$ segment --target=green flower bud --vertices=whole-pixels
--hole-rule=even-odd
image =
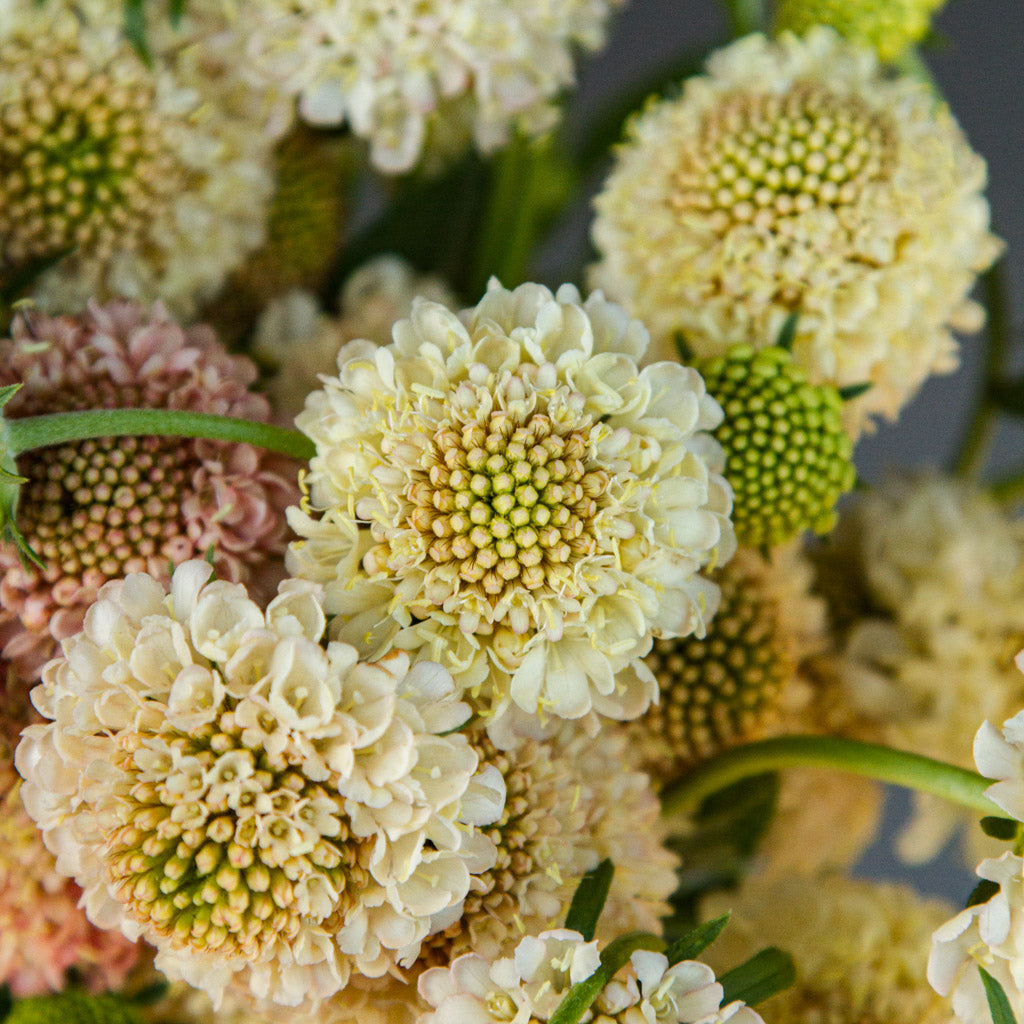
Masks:
[[[809,528],[824,534],[834,526],[836,501],[855,481],[851,439],[843,427],[842,416],[843,397],[834,386],[810,386],[805,371],[794,363],[789,352],[777,346],[755,351],[751,345],[739,345],[722,356],[697,363],[710,394],[720,403],[726,416],[714,435],[726,450],[725,476],[734,492],[733,522],[739,544],[749,546],[778,545]]]

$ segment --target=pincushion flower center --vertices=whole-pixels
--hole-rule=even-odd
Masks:
[[[168,938],[174,948],[216,949],[226,956],[255,960],[279,939],[293,940],[309,917],[321,921],[343,912],[353,894],[368,883],[364,867],[367,841],[352,837],[339,793],[311,781],[283,755],[267,754],[255,708],[243,702],[242,716],[230,711],[188,735],[166,724],[156,739],[125,751],[123,767],[133,781],[119,801],[121,826],[112,830],[103,855],[108,877],[130,916]],[[245,729],[239,718],[254,721]]]
[[[454,611],[457,600],[476,598],[490,607],[489,621],[501,621],[518,598],[575,593],[575,563],[598,550],[593,524],[611,480],[607,471],[592,464],[593,422],[589,415],[553,415],[534,394],[533,409],[497,408],[489,401],[462,412],[454,401],[408,471],[402,519],[411,532],[420,570],[426,573],[424,593],[427,603]],[[386,524],[377,521],[373,528],[378,545],[369,551],[364,564],[368,572],[400,571],[407,561]]]
[[[154,113],[155,91],[141,63],[131,53],[120,53],[103,72],[96,75],[67,39],[54,51],[54,41],[47,36],[40,45],[14,40],[0,51],[0,64],[9,80],[0,107],[0,236],[6,260],[14,262],[48,257],[67,249],[83,247],[102,260],[129,246],[168,205],[182,183],[182,169],[167,144]]]
[[[762,229],[777,230],[782,219],[818,208],[838,209],[859,203],[868,184],[886,178],[894,159],[894,134],[884,117],[872,111],[856,96],[839,96],[819,85],[801,82],[784,95],[737,91],[706,113],[699,133],[683,148],[671,203],[681,214],[709,215],[712,227],[723,234],[736,224],[751,224]]]

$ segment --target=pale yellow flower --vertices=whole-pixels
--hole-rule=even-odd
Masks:
[[[982,310],[967,298],[977,273],[991,264],[1000,246],[988,230],[984,161],[971,150],[948,109],[916,80],[883,77],[872,54],[819,27],[802,39],[786,33],[773,43],[755,34],[712,55],[705,75],[687,81],[680,97],[655,103],[633,121],[609,179],[597,199],[593,237],[602,257],[590,279],[649,325],[659,354],[671,354],[678,334],[698,356],[719,355],[735,342],[772,346],[789,315],[799,313],[793,352],[814,384],[852,385],[870,382],[873,388],[846,408],[849,425],[856,430],[871,413],[894,417],[929,374],[955,370],[958,350],[951,330],[977,330]]]
[[[294,574],[324,583],[332,633],[374,658],[396,648],[442,662],[489,717],[515,710],[524,727],[534,730],[549,717],[579,719],[593,712],[625,720],[645,711],[657,688],[642,660],[654,636],[700,635],[717,604],[717,589],[700,570],[733,554],[729,489],[718,474],[722,452],[706,432],[722,415],[696,372],[673,362],[637,369],[647,342],[647,330],[597,293],[584,301],[570,285],[553,293],[532,283],[509,292],[493,281],[480,304],[457,315],[437,303],[416,301],[409,319],[396,323],[390,346],[354,341],[339,355],[340,375],[311,396],[296,423],[317,445],[306,480],[310,498],[289,519],[302,540],[292,545],[288,560]]]
[[[415,958],[436,914],[460,905],[472,874],[494,863],[495,846],[479,828],[500,815],[505,791],[496,769],[479,767],[477,754],[456,730],[470,713],[454,696],[451,677],[438,666],[395,652],[373,665],[358,663],[355,650],[342,644],[319,645],[326,622],[319,588],[305,581],[286,581],[265,611],[249,600],[243,586],[210,580],[209,564],[193,560],[175,570],[169,596],[152,577],[140,573],[106,585],[87,615],[83,632],[64,642],[65,656],[49,663],[33,700],[50,723],[25,730],[17,755],[26,809],[39,825],[61,873],[75,878],[84,890],[83,902],[93,923],[154,944],[157,968],[219,998],[230,982],[281,1005],[314,1004],[344,988],[353,972],[376,978]]]

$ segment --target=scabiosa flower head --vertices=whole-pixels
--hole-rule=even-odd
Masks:
[[[803,33],[818,25],[829,25],[846,38],[872,47],[882,60],[895,60],[910,46],[921,40],[928,32],[933,14],[944,5],[945,0],[777,0],[775,22],[776,30]]]
[[[462,1024],[542,1024],[550,1018],[571,986],[591,976],[601,964],[597,941],[585,942],[578,932],[561,928],[522,938],[512,956],[493,961],[472,953],[456,959],[449,968],[430,969],[419,980],[420,996],[435,1010],[421,1016],[417,1024],[446,1024],[457,1019]],[[629,968],[606,986],[594,1004],[598,1020],[622,1021],[627,1024],[657,1021],[666,1024],[710,1023],[729,1020],[737,1024],[757,1024],[762,1021],[756,1012],[738,1002],[721,1007],[723,990],[709,967],[696,961],[682,961],[670,967],[664,955],[640,951],[633,954]]]
[[[743,960],[770,944],[787,950],[798,966],[795,984],[763,1003],[766,1019],[781,1024],[874,1024],[910,1020],[923,1024],[951,1024],[949,1009],[926,984],[925,973],[930,933],[950,910],[944,902],[920,897],[911,888],[837,876],[792,877],[775,880],[748,878],[737,891],[713,896],[704,902],[702,913],[709,917],[731,910],[728,927],[703,956],[718,971]]]
[[[659,931],[659,920],[669,912],[668,899],[676,887],[676,858],[660,843],[659,804],[647,776],[636,768],[636,758],[622,733],[602,732],[600,744],[576,730],[566,730],[552,742],[525,741],[512,753],[499,752],[481,728],[470,735],[483,763],[499,769],[507,794],[503,815],[486,831],[498,851],[494,867],[473,877],[469,894],[457,919],[426,940],[417,967],[449,964],[463,953],[476,952],[490,960],[510,953],[524,933],[535,933],[563,921],[582,876],[608,857],[616,868],[598,934],[603,939],[633,930]]]
[[[312,395],[296,423],[317,443],[304,504],[290,513],[290,522],[303,539],[289,550],[294,573],[325,583],[333,634],[374,657],[398,647],[441,661],[492,717],[515,705],[534,726],[538,715],[577,719],[594,710],[618,718],[636,717],[656,692],[654,678],[641,662],[653,635],[700,633],[717,602],[717,588],[698,573],[705,564],[733,553],[729,489],[717,472],[721,451],[705,431],[717,425],[721,414],[696,372],[672,362],[637,370],[648,337],[644,328],[596,293],[584,302],[570,285],[556,293],[528,284],[509,293],[494,280],[480,304],[457,315],[437,303],[418,301],[385,348],[354,341],[339,355],[340,375]]]
[[[382,345],[389,344],[394,323],[409,316],[414,298],[419,296],[455,308],[454,294],[437,277],[417,274],[409,264],[398,256],[386,255],[374,258],[353,272],[342,288],[339,299],[339,316],[331,316],[323,312],[316,297],[308,292],[294,290],[268,304],[255,325],[254,352],[275,371],[266,386],[274,409],[290,421],[302,409],[308,395],[319,388],[320,375],[334,375],[338,368],[338,353],[350,340],[363,339]]]
[[[90,995],[73,989],[55,995],[41,996],[16,1001],[5,1020],[6,1024],[141,1024],[141,1018],[137,1009],[113,994]]]
[[[741,551],[712,577],[721,590],[720,606],[702,638],[658,639],[645,660],[659,683],[659,699],[643,716],[627,726],[625,731],[642,762],[658,782],[671,780],[687,768],[734,745],[757,738],[773,728],[783,728],[790,709],[805,700],[808,684],[796,679],[802,662],[825,647],[824,603],[809,592],[812,572],[797,546],[776,549],[769,561],[750,551]]]
[[[1000,248],[988,228],[984,162],[972,152],[948,110],[919,81],[883,77],[871,52],[844,42],[833,31],[820,27],[801,39],[787,33],[774,43],[756,35],[738,41],[710,58],[707,75],[688,81],[680,98],[656,103],[633,122],[615,168],[598,199],[594,238],[603,259],[593,270],[593,282],[647,323],[658,345],[667,350],[679,331],[698,356],[719,355],[737,342],[770,346],[791,313],[800,312],[793,352],[813,384],[876,385],[846,408],[851,427],[874,412],[894,417],[928,374],[956,368],[956,345],[950,329],[978,329],[982,311],[966,298],[978,273],[991,263]]]
[[[467,894],[470,870],[484,870],[494,859],[494,845],[470,824],[492,822],[502,811],[503,787],[495,769],[477,775],[478,757],[462,735],[442,736],[466,720],[470,709],[452,698],[451,676],[426,661],[410,670],[408,657],[398,651],[376,665],[356,663],[356,651],[344,644],[319,645],[326,623],[318,588],[304,581],[285,581],[264,613],[238,584],[209,580],[209,565],[196,559],[175,571],[170,595],[148,574],[106,584],[86,617],[84,631],[64,643],[65,657],[50,662],[33,698],[50,724],[28,728],[17,752],[26,805],[58,858],[57,869],[81,883],[91,919],[157,946],[157,968],[216,995],[235,976],[256,995],[287,1005],[322,999],[347,985],[350,970],[380,976],[397,960],[414,959],[432,916],[458,904]]]
[[[389,173],[410,171],[424,153],[437,147],[450,152],[459,139],[488,153],[506,143],[514,130],[538,135],[557,121],[556,96],[574,81],[572,48],[596,49],[603,43],[605,22],[618,0],[571,0],[551,6],[528,0],[459,0],[415,6],[407,1],[383,5],[379,0],[356,0],[355,4],[334,0],[268,0],[245,15],[256,20],[238,27],[250,34],[250,62],[276,86],[299,97],[300,116],[313,125],[349,125],[354,133],[370,142],[372,164]]]
[[[5,140],[0,155],[0,272],[69,254],[38,283],[36,298],[51,311],[79,309],[88,297],[107,298],[119,294],[150,302],[159,296],[180,314],[192,313],[196,299],[214,294],[228,272],[261,242],[273,180],[267,124],[243,116],[218,100],[213,84],[196,75],[196,63],[176,60],[174,49],[157,55],[149,68],[120,35],[119,7],[92,3],[88,10],[68,0],[42,5],[16,0],[0,28],[0,132]]]
[[[1024,679],[1013,658],[1024,643],[1024,526],[976,486],[935,475],[897,478],[859,496],[845,511],[820,564],[827,597],[839,594],[837,621],[839,645],[833,700],[849,711],[841,731],[970,768],[976,716],[1002,722],[1024,705]],[[900,852],[911,860],[928,860],[970,816],[940,800],[915,794],[916,816],[900,843]],[[973,850],[970,862],[978,862],[980,849]]]
[[[142,570],[166,579],[168,566],[211,551],[215,568],[224,579],[253,582],[270,594],[283,571],[279,559],[285,545],[284,509],[297,493],[293,463],[249,446],[180,438],[120,437],[77,442],[31,451],[17,461],[25,478],[17,519],[20,530],[43,563],[43,569],[23,566],[11,545],[0,549],[0,636],[5,656],[15,662],[23,678],[32,680],[59,640],[79,630],[85,611],[105,581]],[[0,383],[24,383],[3,411],[10,418],[78,409],[133,407],[182,409],[264,421],[270,416],[266,399],[248,390],[257,375],[251,360],[228,355],[207,326],[181,329],[158,303],[151,311],[125,301],[92,306],[78,318],[17,317],[10,339],[0,340]]]
[[[78,905],[82,892],[76,884],[56,873],[53,855],[44,847],[38,829],[21,804],[21,781],[14,769],[14,751],[22,728],[39,720],[27,704],[25,685],[15,679],[8,664],[0,662],[0,984],[6,985],[17,998],[63,989],[68,969],[73,969],[89,988],[99,991],[120,986],[136,960],[137,947],[119,934],[103,931],[90,923]]]
[[[840,496],[853,486],[856,474],[852,459],[853,442],[843,426],[843,401],[835,387],[809,385],[806,373],[785,349],[775,346],[758,351],[746,344],[732,347],[725,355],[697,362],[709,392],[723,408],[724,419],[713,434],[726,452],[725,476],[734,492],[732,518],[739,544],[751,546],[777,545],[809,529],[825,534],[836,524],[835,506]]]

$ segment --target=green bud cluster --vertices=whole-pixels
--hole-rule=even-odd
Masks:
[[[6,1019],[4,1024],[141,1024],[141,1019],[136,1009],[113,994],[92,995],[78,990],[69,990],[56,994],[33,997],[16,1001]]]
[[[700,361],[697,366],[705,380],[709,392],[721,405],[726,416],[714,435],[726,451],[725,476],[734,491],[733,521],[738,542],[746,546],[778,545],[809,528],[824,534],[834,526],[836,502],[855,482],[851,439],[842,424],[843,398],[835,387],[809,385],[805,371],[794,363],[788,350],[775,346],[756,351],[751,345],[738,345],[722,356]]]

